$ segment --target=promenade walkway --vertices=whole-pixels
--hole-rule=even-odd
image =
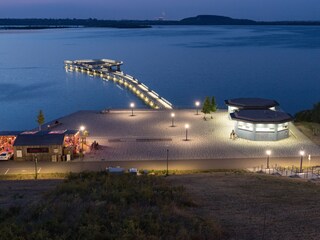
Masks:
[[[131,116],[131,110],[112,110],[108,113],[104,114],[92,111],[81,111],[62,118],[58,119],[62,124],[55,129],[78,129],[80,125],[84,125],[90,134],[88,141],[97,141],[102,146],[102,150],[96,150],[86,155],[85,160],[88,161],[103,160],[108,161],[131,160],[161,160],[166,159],[166,151],[168,148],[170,159],[180,160],[215,159],[240,159],[265,158],[265,151],[269,148],[272,152],[270,160],[274,162],[276,158],[296,157],[299,161],[299,150],[303,148],[307,155],[311,155],[313,160],[320,157],[320,147],[314,144],[293,125],[290,126],[291,132],[291,136],[287,139],[274,142],[257,142],[241,139],[232,140],[229,138],[231,130],[233,129],[233,122],[228,119],[227,111],[222,110],[213,114],[213,120],[207,114],[207,121],[203,121],[203,114],[196,115],[196,110],[174,110],[175,114],[174,123],[175,127],[171,127],[172,119],[170,115],[172,111],[164,110],[134,110],[134,116]],[[188,130],[188,141],[185,141],[186,133],[185,125],[187,122],[190,127]]]

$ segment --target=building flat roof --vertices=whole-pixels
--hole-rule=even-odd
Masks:
[[[14,146],[36,146],[57,145],[62,145],[64,140],[65,135],[73,135],[77,134],[80,130],[48,130],[40,131],[34,130],[32,131],[0,131],[0,136],[15,136],[17,137],[14,143]]]
[[[0,136],[16,136],[22,133],[24,131],[0,131]]]
[[[58,145],[62,145],[64,141],[64,134],[43,134],[45,135],[37,134],[20,134],[22,135],[18,135],[14,143],[14,146],[41,146]]]
[[[82,65],[86,66],[99,67],[106,67],[119,66],[123,64],[123,62],[122,61],[107,59],[88,59],[90,60],[85,60],[65,61],[65,63],[70,63]]]
[[[236,112],[230,114],[231,119],[241,121],[255,123],[280,123],[289,122],[293,120],[293,118],[291,115],[284,112],[268,110],[249,110],[245,109],[245,110],[236,111]]]
[[[80,131],[78,130],[73,130],[68,129],[64,130],[44,130],[40,131],[36,130],[24,131],[0,131],[0,136],[10,136],[27,135],[40,135],[55,134],[72,135],[74,135]]]
[[[237,98],[233,99],[225,100],[226,105],[231,106],[247,109],[267,109],[272,107],[279,106],[279,104],[277,101],[269,99],[257,98]]]

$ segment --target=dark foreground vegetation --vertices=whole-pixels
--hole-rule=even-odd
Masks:
[[[172,186],[163,177],[151,176],[140,176],[126,175],[114,176],[103,173],[70,174],[66,181],[58,185],[55,189],[35,203],[29,205],[13,206],[6,209],[0,208],[0,231],[2,240],[11,239],[105,239],[219,239],[223,236],[220,228],[213,222],[192,214],[197,206],[181,186]]]

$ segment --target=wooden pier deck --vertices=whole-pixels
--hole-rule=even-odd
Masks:
[[[120,67],[123,63],[122,61],[118,61],[107,59],[103,59],[99,60],[76,60],[72,61],[68,60],[64,61],[65,67],[67,71],[77,71],[81,72],[86,73],[93,76],[100,76],[104,80],[111,80],[118,84],[123,86],[135,94],[139,98],[148,106],[154,109],[173,109],[172,105],[169,101],[162,97],[157,93],[135,78],[127,74],[123,73],[120,69]]]

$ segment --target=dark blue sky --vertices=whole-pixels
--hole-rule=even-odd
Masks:
[[[176,19],[203,14],[223,15],[238,18],[247,18],[255,20],[320,20],[320,0],[112,0],[114,1],[106,0],[0,0],[0,18],[29,18],[33,17],[38,18],[84,18],[113,19],[154,19],[160,17],[167,19]]]

